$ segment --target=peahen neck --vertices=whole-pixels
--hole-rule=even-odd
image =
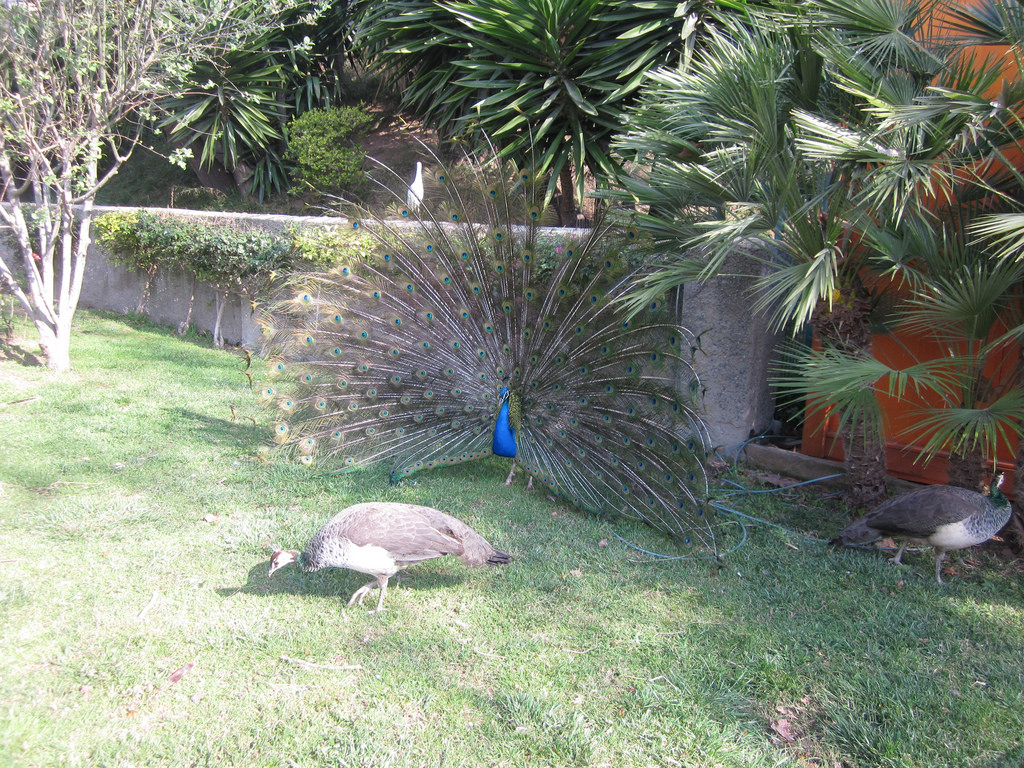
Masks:
[[[999,487],[994,487],[990,493],[990,503],[989,508],[990,512],[997,516],[1001,516],[1005,513],[1008,519],[1011,508],[1011,504],[1008,498],[1004,495]]]
[[[989,502],[981,517],[981,523],[985,529],[992,532],[988,535],[993,535],[1001,529],[1009,519],[1012,512],[1012,507],[1008,498],[1002,493],[1001,488],[1003,477],[999,475],[992,484],[989,496]]]
[[[302,571],[307,572],[318,570],[319,566],[315,562],[314,558],[309,552],[304,550],[298,554],[295,561]]]

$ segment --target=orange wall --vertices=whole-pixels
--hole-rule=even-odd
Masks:
[[[919,421],[921,407],[942,405],[937,397],[928,398],[909,393],[901,400],[880,393],[876,394],[888,422],[887,465],[891,475],[918,482],[945,483],[948,479],[949,458],[947,454],[939,454],[926,464],[919,456],[921,447],[926,440],[915,427]],[[943,348],[933,339],[898,331],[892,335],[875,335],[872,340],[873,352],[876,358],[893,368],[902,369],[922,360],[944,357]],[[836,434],[837,416],[825,417],[808,413],[804,427],[802,452],[808,455],[843,461],[843,448]],[[1017,63],[1008,46],[973,46],[966,54],[981,62],[987,57],[992,61],[1004,60],[1003,70],[1007,78],[1014,78],[1020,75]],[[990,361],[985,373],[997,382],[1013,381],[1009,377],[1016,377],[1018,349],[1010,347],[1001,358]],[[1012,475],[1015,464],[1017,439],[999,443],[996,460],[999,468],[1007,472],[1007,482],[1004,488],[1011,496],[1013,489]],[[933,31],[952,37],[957,33],[949,27],[950,15],[939,5],[933,20]],[[1018,151],[1008,156],[1019,168],[1022,164],[1022,154]],[[1003,90],[999,83],[990,95],[994,98]]]
[[[877,391],[876,397],[887,419],[886,459],[889,474],[915,482],[944,483],[948,481],[949,458],[947,453],[938,453],[928,464],[919,456],[926,439],[916,427],[920,420],[920,408],[941,406],[941,400],[936,396],[920,395],[909,390],[901,400]],[[919,360],[941,358],[944,354],[942,348],[935,340],[905,332],[881,334],[872,336],[873,354],[878,360],[895,369],[905,369]],[[837,439],[838,416],[827,417],[808,413],[804,426],[801,451],[807,455],[842,461],[844,454],[841,440]],[[989,361],[984,373],[997,383],[1012,381],[1016,377],[1017,349],[1013,348]],[[1000,441],[997,452],[997,464],[1008,476],[1003,490],[1012,496],[1017,440],[1011,436],[1009,441]],[[886,389],[886,382],[881,382],[878,389]]]

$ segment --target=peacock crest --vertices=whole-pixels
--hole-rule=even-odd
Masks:
[[[279,408],[275,439],[303,463],[334,469],[386,464],[393,482],[425,469],[463,463],[494,454],[508,457],[549,492],[593,513],[637,517],[685,543],[716,550],[703,461],[708,440],[700,416],[700,386],[691,363],[697,345],[663,301],[654,301],[642,312],[628,318],[618,300],[644,268],[632,232],[604,221],[588,230],[551,230],[541,226],[548,216],[542,189],[529,170],[509,168],[496,159],[469,161],[451,169],[435,157],[432,169],[423,169],[429,185],[418,206],[407,205],[407,186],[394,193],[393,219],[384,220],[365,215],[350,222],[373,241],[372,251],[326,272],[291,276],[278,300],[262,314],[265,353],[276,376],[263,390],[263,399]]]

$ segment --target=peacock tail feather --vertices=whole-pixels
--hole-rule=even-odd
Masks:
[[[635,317],[626,317],[618,301],[638,274],[630,234],[603,223],[588,230],[542,230],[548,209],[528,170],[506,173],[499,162],[459,164],[472,178],[458,180],[437,160],[426,197],[414,213],[405,204],[405,187],[395,194],[397,220],[356,219],[350,225],[369,234],[374,252],[323,273],[292,275],[280,299],[261,314],[265,344],[276,377],[263,388],[263,399],[280,409],[274,438],[304,464],[349,469],[385,462],[394,481],[424,469],[467,462],[490,454],[507,455],[553,494],[591,512],[640,518],[684,543],[715,549],[703,460],[707,441],[700,415],[700,386],[691,364],[697,344],[660,300]]]

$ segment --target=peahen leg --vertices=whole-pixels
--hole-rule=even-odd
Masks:
[[[379,586],[380,593],[377,605],[373,612],[374,613],[379,613],[383,611],[383,602],[387,591],[388,585],[389,577],[385,575],[380,575],[376,578]]]
[[[895,556],[889,559],[890,562],[897,565],[902,565],[902,556],[908,544],[908,540],[905,539],[901,544],[900,548]]]
[[[936,578],[939,584],[944,584],[941,574],[941,567],[945,558],[946,550],[937,547],[935,548],[936,556]]]

